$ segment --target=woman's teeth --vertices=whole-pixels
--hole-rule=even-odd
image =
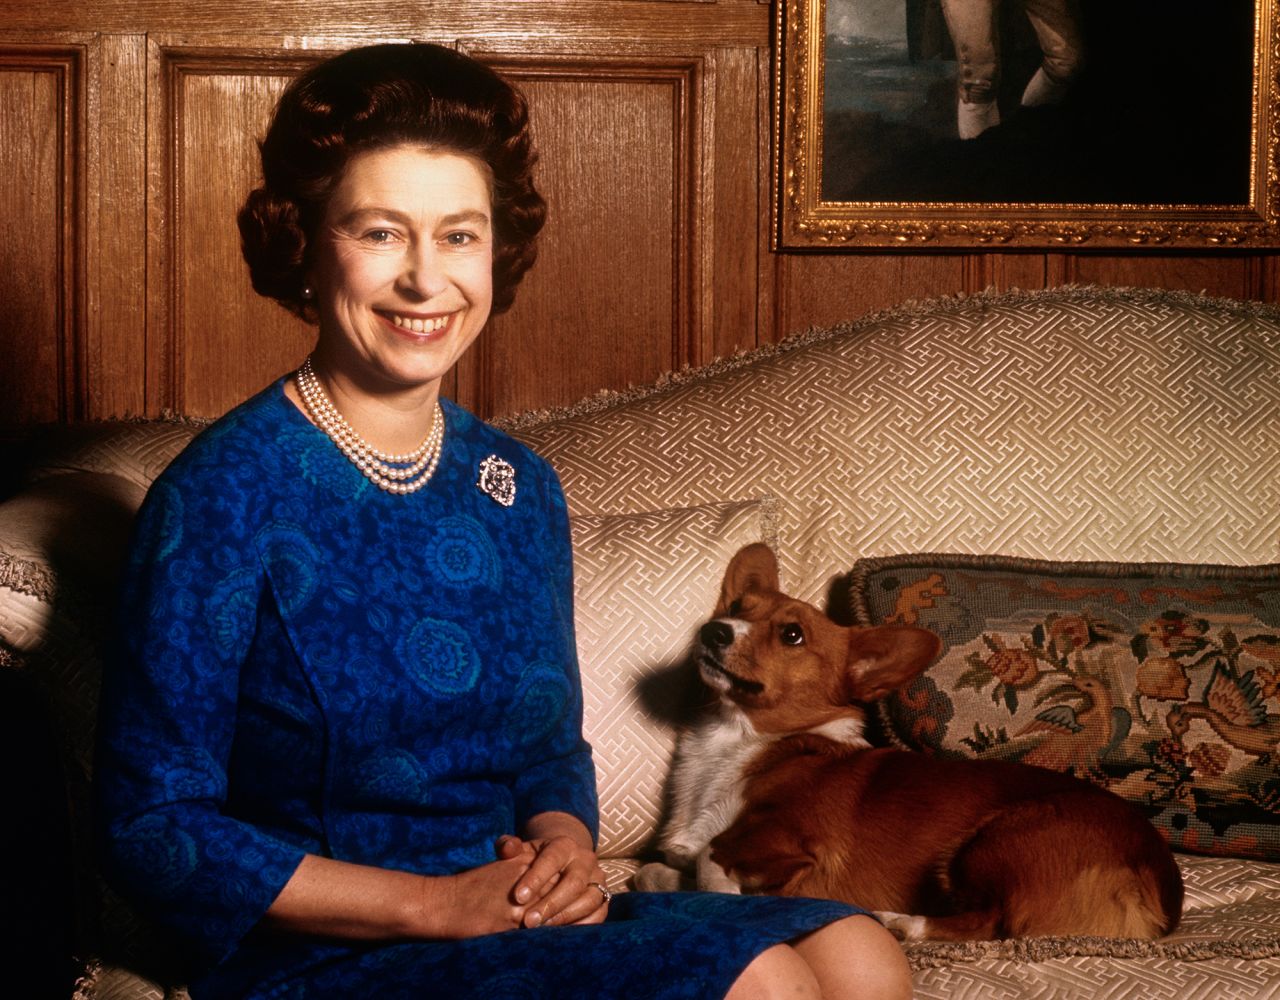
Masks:
[[[390,319],[398,327],[417,333],[429,333],[438,331],[446,326],[449,320],[448,316],[437,317],[425,319],[405,317],[393,314]]]

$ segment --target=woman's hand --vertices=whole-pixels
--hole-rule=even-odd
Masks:
[[[545,813],[533,818],[527,825],[528,840],[513,836],[502,837],[497,844],[498,855],[502,859],[524,857],[531,850],[535,856],[528,869],[514,885],[512,891],[516,903],[525,906],[522,925],[529,927],[600,923],[607,915],[606,895],[593,883],[604,884],[604,876],[599,866],[586,828],[576,818],[563,813]]]
[[[517,841],[495,862],[451,876],[428,880],[424,885],[422,907],[433,925],[428,937],[459,939],[527,927],[527,905],[517,901],[516,888],[535,862],[536,854],[532,845]]]
[[[525,927],[527,904],[516,899],[516,888],[538,858],[533,845],[516,840],[499,860],[455,875],[427,876],[307,855],[266,913],[266,921],[275,927],[296,932],[365,940],[458,939]]]

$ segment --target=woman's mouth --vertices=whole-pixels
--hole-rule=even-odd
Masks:
[[[428,335],[439,332],[448,326],[452,318],[453,314],[431,316],[425,317],[385,312],[380,312],[380,316],[400,331],[420,335]]]

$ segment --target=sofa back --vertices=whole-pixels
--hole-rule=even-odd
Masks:
[[[1087,287],[1032,293],[989,294],[897,309],[673,377],[654,386],[508,422],[509,429],[551,460],[561,476],[573,513],[606,514],[740,500],[764,493],[778,497],[784,581],[799,596],[815,598],[858,557],[904,552],[994,553],[1056,559],[1255,563],[1280,559],[1280,311],[1267,306],[1173,292]]]

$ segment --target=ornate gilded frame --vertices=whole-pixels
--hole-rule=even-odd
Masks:
[[[1157,204],[1153,205],[938,202],[829,201],[822,198],[824,47],[827,0],[776,0],[773,149],[776,174],[773,203],[774,248],[782,250],[936,249],[1118,249],[1245,249],[1280,246],[1280,178],[1277,174],[1280,37],[1275,0],[1255,0],[1252,128],[1248,203],[1237,205]]]

